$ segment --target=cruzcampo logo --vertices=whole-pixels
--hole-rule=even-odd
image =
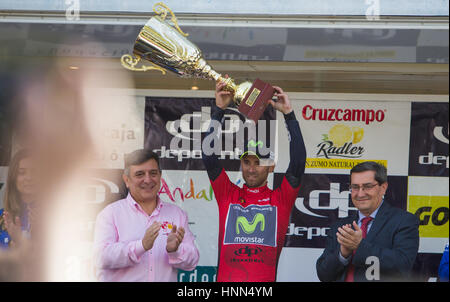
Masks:
[[[242,216],[237,217],[236,222],[236,234],[240,234],[240,226],[246,234],[251,234],[255,231],[258,224],[260,224],[260,231],[263,232],[265,228],[265,218],[263,214],[259,213],[257,213],[253,218],[252,222],[250,224],[248,221],[246,217]]]

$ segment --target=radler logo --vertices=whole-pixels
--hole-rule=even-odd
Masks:
[[[365,150],[360,146],[355,146],[364,138],[364,129],[359,127],[350,127],[346,125],[342,124],[337,124],[331,128],[327,134],[323,134],[323,139],[321,143],[317,146],[319,149],[316,155],[318,157],[324,157],[328,159],[333,157],[352,158],[360,158],[363,154]]]

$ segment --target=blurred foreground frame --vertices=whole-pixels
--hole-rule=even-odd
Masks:
[[[91,252],[80,234],[80,230],[84,216],[89,216],[86,197],[82,189],[90,177],[90,169],[101,165],[98,154],[110,148],[101,136],[101,130],[98,126],[103,120],[108,118],[108,100],[112,96],[106,93],[108,89],[117,87],[132,88],[132,83],[124,71],[113,73],[101,72],[94,66],[105,63],[92,60],[74,62],[73,58],[22,58],[1,56],[0,65],[0,158],[2,166],[8,166],[11,156],[20,149],[27,148],[31,150],[36,163],[35,176],[38,182],[37,199],[40,210],[40,214],[30,239],[19,247],[0,251],[0,281],[92,281],[73,270],[73,259],[81,259]]]

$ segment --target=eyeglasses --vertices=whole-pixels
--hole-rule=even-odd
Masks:
[[[378,183],[374,183],[376,184],[363,184],[362,186],[356,185],[351,185],[349,186],[350,192],[357,192],[361,189],[365,192],[366,192],[372,189],[376,186],[380,184]]]

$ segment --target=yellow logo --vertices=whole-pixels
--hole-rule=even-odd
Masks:
[[[344,146],[344,144],[350,142],[353,144],[360,142],[363,138],[364,134],[364,129],[359,127],[350,127],[346,125],[342,124],[338,124],[329,129],[328,135],[324,135],[324,139],[332,142],[334,146],[339,147],[337,148]]]
[[[357,144],[363,140],[364,136],[364,129],[356,126],[352,127],[344,124],[337,124],[330,128],[327,134],[323,134],[322,141],[317,146],[318,150],[315,158],[307,158],[306,164],[306,168],[337,169],[350,169],[362,162],[369,161],[375,161],[387,167],[387,160],[369,159],[360,159],[363,157],[365,150],[363,146]]]
[[[443,238],[449,238],[449,196],[409,196],[408,205],[408,211],[416,215],[420,219],[419,231],[420,237]]]
[[[323,134],[322,142],[317,145],[318,148],[317,155],[318,158],[323,157],[328,159],[333,158],[347,158],[356,159],[361,157],[365,151],[364,147],[356,145],[358,143],[363,139],[364,135],[364,129],[359,127],[350,127],[346,125],[342,124],[337,124],[329,130],[327,134]]]

